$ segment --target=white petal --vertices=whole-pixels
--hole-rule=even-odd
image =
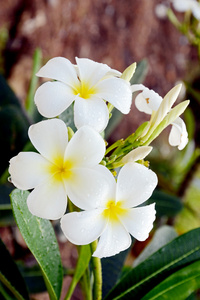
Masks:
[[[65,124],[62,120],[56,119],[50,119],[52,120],[48,120],[42,121],[31,126],[30,127],[28,133],[31,141],[35,148],[46,158],[52,162],[53,162],[56,157],[63,157],[64,159],[64,154],[66,147],[68,143],[68,134],[67,129]]]
[[[77,128],[79,128],[85,125],[88,125],[95,129],[96,131],[101,132],[104,130],[108,123],[109,119],[109,114],[108,109],[104,101],[93,96],[89,99],[84,99],[77,97],[75,101],[74,108],[74,121]]]
[[[97,82],[102,79],[107,72],[111,70],[110,67],[105,64],[100,63],[92,61],[92,60],[84,58],[77,58],[76,56],[76,60],[79,71],[80,79],[82,82],[87,83],[92,87],[92,86],[96,85]]]
[[[155,209],[155,204],[152,204],[147,206],[130,209],[128,215],[120,216],[120,219],[123,224],[126,228],[129,233],[135,238],[140,241],[143,241],[147,239],[149,235],[149,233],[152,229],[153,227],[153,223],[155,219],[156,210]]]
[[[135,104],[138,110],[147,114],[152,114],[153,111],[157,111],[162,101],[162,97],[158,96],[160,95],[158,94],[152,90],[150,90],[147,88],[146,88],[141,92],[143,93],[138,94],[135,100]]]
[[[35,94],[34,100],[40,114],[44,116],[45,117],[50,118],[58,116],[60,114],[71,105],[71,103],[75,100],[76,96],[73,92],[72,88],[61,82],[57,82],[53,81],[55,82],[47,82],[41,85],[37,90]]]
[[[176,11],[180,12],[184,12],[191,9],[191,2],[193,1],[183,0],[175,0],[171,3],[173,3],[173,6]]]
[[[152,120],[151,120],[153,124],[154,128],[161,122],[170,110],[172,106],[176,100],[180,92],[182,85],[183,84],[178,84],[167,93],[163,99],[161,103]]]
[[[97,248],[93,255],[100,258],[113,256],[126,249],[131,246],[131,239],[129,234],[123,225],[119,222],[109,222],[106,227],[99,240]]]
[[[78,167],[83,166],[87,167],[94,166],[100,163],[104,156],[105,152],[105,143],[103,139],[100,134],[90,127],[88,126],[83,126],[74,134],[68,145],[66,149],[65,156],[65,160],[69,160],[73,161],[73,166],[75,165]]]
[[[142,94],[143,96],[146,100],[147,103],[148,101],[148,105],[152,112],[153,111],[157,111],[162,102],[162,100],[163,100],[161,96],[153,90],[147,88],[143,90]]]
[[[155,173],[149,169],[142,165],[137,163],[129,162],[120,170],[118,177],[117,185],[116,200],[119,201],[123,201],[123,206],[128,208],[133,207],[139,205],[148,199],[151,195],[157,184],[157,177]]]
[[[72,63],[67,59],[63,57],[56,57],[54,58],[49,60],[46,64],[46,65],[41,68],[36,75],[40,77],[45,77],[51,79],[57,80],[72,86],[72,87],[78,83],[78,80],[76,71]]]
[[[72,180],[66,180],[65,185],[67,193],[71,201],[77,206],[82,209],[87,210],[96,208],[100,207],[104,207],[104,203],[107,202],[110,197],[115,196],[114,191],[115,193],[114,187],[115,183],[114,182],[113,176],[107,168],[101,165],[99,165],[92,169],[83,168],[77,169],[79,168],[73,169],[73,176]]]
[[[88,244],[92,242],[98,238],[101,234],[106,224],[105,219],[103,219],[101,215],[102,211],[102,209],[97,209],[93,210],[80,212],[74,212],[66,214],[62,217],[61,222],[61,227],[64,233],[68,240],[74,244],[79,245],[83,245]]]
[[[40,185],[35,188],[29,195],[27,199],[27,204],[29,209],[32,214],[42,218],[47,219],[53,220],[61,218],[64,214],[66,210],[67,204],[67,198],[65,190],[63,185],[62,182],[55,182],[52,177],[51,179]]]
[[[131,89],[129,83],[124,80],[120,78],[109,78],[104,80],[103,80],[97,84],[98,93],[98,97],[100,97],[105,100],[109,102],[124,114],[128,114],[129,113],[132,102],[132,94]]]
[[[119,71],[114,69],[110,69],[110,71],[108,71],[104,77],[103,78],[103,79],[113,77],[121,77],[122,73]]]
[[[136,161],[144,159],[152,150],[154,148],[150,146],[142,146],[140,147],[139,147],[131,151],[125,156],[123,157],[122,161],[124,164],[130,162],[136,162]]]
[[[135,105],[138,110],[142,112],[145,112],[147,114],[152,114],[152,110],[149,106],[147,102],[147,101],[149,101],[144,98],[142,93],[140,93],[136,96],[135,101]]]
[[[195,18],[199,20],[200,20],[200,3],[194,2],[192,6],[192,12]]]
[[[178,149],[181,150],[187,145],[188,141],[188,135],[185,123],[184,122],[181,118],[177,118],[172,124],[172,128],[169,135],[169,144],[172,146],[178,146]]]
[[[9,172],[11,175],[11,180],[14,185],[18,188],[24,190],[32,189],[33,188],[44,181],[49,177],[49,175],[47,171],[49,166],[49,162],[40,155],[40,154],[32,152],[21,152],[10,160]]]
[[[132,93],[138,91],[143,91],[146,87],[142,84],[133,84],[132,86],[131,84],[131,88],[130,86]]]

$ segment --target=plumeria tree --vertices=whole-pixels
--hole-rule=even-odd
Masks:
[[[50,299],[60,299],[62,284],[63,270],[58,246],[53,229],[56,221],[68,241],[77,245],[78,257],[76,268],[71,274],[72,280],[69,289],[61,299],[70,299],[78,282],[82,282],[82,288],[85,299],[162,299],[173,299],[182,288],[181,300],[200,287],[197,274],[200,267],[199,241],[196,237],[200,230],[192,231],[179,237],[173,232],[173,237],[166,239],[158,246],[146,252],[138,265],[126,271],[124,276],[120,276],[126,255],[136,240],[145,242],[152,233],[156,217],[156,201],[150,201],[158,183],[158,178],[155,172],[151,170],[150,163],[146,158],[153,150],[152,143],[167,126],[172,125],[169,137],[169,145],[178,147],[177,151],[186,148],[188,141],[188,135],[185,123],[180,117],[189,104],[188,99],[174,106],[181,89],[180,84],[172,88],[163,98],[135,80],[136,63],[132,64],[122,73],[111,68],[105,64],[98,63],[89,59],[77,58],[75,66],[67,58],[57,57],[50,60],[35,75],[51,80],[42,84],[35,92],[34,101],[38,111],[45,118],[29,126],[28,133],[30,142],[29,147],[10,159],[9,172],[9,181],[17,188],[11,194],[11,200],[14,217],[24,239],[40,266]],[[113,117],[116,110],[123,114],[129,114],[134,96],[137,110],[150,115],[150,120],[143,123],[129,137],[108,144],[105,137],[105,131]],[[28,299],[29,296],[20,273],[14,263],[10,262],[14,271],[19,277],[19,286],[5,268],[1,268],[0,279],[17,299]],[[70,110],[73,117],[71,124],[62,116]],[[190,284],[192,279],[194,283],[191,289],[185,288],[185,277]],[[3,245],[1,247],[3,255],[8,255]],[[107,268],[113,260],[114,267]],[[34,110],[28,106],[28,113]],[[7,294],[6,290],[2,289],[2,293]],[[180,284],[176,285],[178,277]],[[106,287],[107,282],[110,286]]]

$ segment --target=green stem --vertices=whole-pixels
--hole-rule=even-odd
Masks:
[[[90,283],[90,281],[89,268],[87,268],[80,282],[82,291],[84,296],[84,299],[88,300],[92,300],[92,292],[90,286],[91,288]]]
[[[92,256],[93,271],[94,277],[94,300],[101,300],[102,298],[102,275],[101,262],[100,258]],[[91,243],[91,249],[92,253],[96,250],[97,244],[97,240]]]
[[[34,113],[35,107],[33,99],[34,99],[34,94],[37,87],[38,81],[38,77],[35,75],[36,73],[39,69],[41,65],[42,54],[40,48],[37,48],[34,53],[33,58],[33,66],[31,79],[29,88],[27,96],[25,103],[25,107],[28,114],[32,117],[33,113]]]
[[[106,153],[105,151],[105,155],[106,155],[111,151],[116,148],[124,144],[124,140],[122,139],[121,139],[117,141],[107,148]]]

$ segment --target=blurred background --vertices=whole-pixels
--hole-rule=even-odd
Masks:
[[[158,9],[158,4],[170,1],[123,0],[6,0],[0,0],[0,72],[3,76],[1,80],[2,87],[0,93],[0,137],[1,145],[7,145],[1,151],[1,156],[5,155],[1,163],[1,185],[7,185],[7,169],[9,159],[23,149],[27,141],[27,129],[30,124],[29,118],[20,116],[24,113],[25,104],[30,88],[30,83],[33,78],[33,56],[36,48],[40,48],[42,56],[42,65],[55,56],[63,56],[75,64],[75,57],[86,57],[98,62],[106,63],[111,67],[122,72],[126,67],[135,62],[145,61],[146,67],[143,73],[143,84],[163,96],[178,82],[185,80],[192,82],[199,70],[199,62],[196,49],[188,43],[187,38],[180,33],[170,22],[162,10]],[[189,150],[185,150],[180,154],[177,149],[171,148],[167,141],[167,132],[163,134],[155,145],[156,150],[150,159],[152,168],[159,176],[159,188],[174,197],[180,197],[174,200],[170,198],[171,203],[172,215],[161,212],[159,222],[174,225],[179,233],[200,226],[199,197],[199,164],[197,151],[199,146],[198,138],[199,126],[198,114],[199,110],[199,104],[194,99],[191,107],[194,111],[186,116],[187,122],[191,124]],[[33,260],[10,214],[10,207],[5,205],[9,193],[1,187],[0,194],[4,207],[1,211],[0,236],[15,259],[23,259],[27,265],[34,265]],[[115,129],[109,142],[128,137],[148,117],[136,110],[133,102],[131,111],[120,123]],[[60,237],[59,244],[64,265],[69,268],[74,266],[77,256],[73,246]],[[10,101],[20,109],[21,113],[13,112],[7,101]],[[135,247],[132,255],[136,257],[143,247],[140,245]],[[175,220],[170,218],[180,211],[180,205],[184,213],[182,217],[178,216]],[[37,295],[36,299],[49,299],[46,294]],[[13,123],[15,118],[15,124],[20,124],[19,128],[13,132]],[[66,277],[64,286],[65,292],[70,278]],[[73,299],[81,299],[78,290]],[[190,199],[195,196],[195,203],[191,204]],[[188,90],[185,95],[183,87],[183,96],[187,98]],[[186,186],[193,190],[186,192]],[[195,177],[195,187],[191,186]],[[5,101],[5,94],[10,96]],[[177,14],[178,17],[182,18],[182,14]],[[159,206],[165,211],[165,206]],[[196,87],[200,85],[197,80]]]
[[[72,1],[68,0],[9,0],[5,1],[0,0],[0,36],[1,70],[18,97],[24,103],[30,82],[33,59],[33,53],[36,47],[41,47],[44,62],[55,56],[63,56],[75,63],[74,57],[86,57],[96,61],[105,63],[121,72],[130,64],[144,59],[148,59],[148,70],[144,84],[153,89],[163,96],[173,87],[178,80],[184,78],[189,66],[196,58],[196,53],[188,44],[187,39],[176,30],[166,17],[162,18],[162,14],[156,11],[156,6],[162,1],[130,0],[86,0],[82,1],[76,0]],[[123,130],[131,132],[136,119],[131,113],[123,124]]]

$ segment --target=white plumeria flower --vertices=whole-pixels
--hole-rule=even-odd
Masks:
[[[105,178],[109,172],[107,168],[99,164],[104,156],[105,150],[105,143],[101,136],[89,126],[85,126],[79,129],[68,143],[68,133],[67,128],[64,122],[58,119],[53,119],[40,122],[29,127],[29,136],[32,143],[39,153],[31,152],[21,152],[10,160],[9,172],[11,175],[11,181],[16,187],[22,190],[34,189],[29,195],[27,201],[28,207],[32,214],[47,219],[58,219],[62,217],[66,210],[68,196],[75,205],[79,205],[80,208],[85,208],[85,203],[92,203],[94,198],[100,200],[105,190],[109,188]]]
[[[74,118],[75,126],[79,128],[84,125],[89,125],[99,132],[102,132],[107,126],[109,119],[109,113],[105,100],[110,103],[124,114],[128,114],[129,113],[132,100],[132,95],[129,83],[122,79],[117,77],[120,73],[112,69],[105,64],[98,63],[88,59],[76,58],[77,66],[74,66],[68,59],[61,57],[57,57],[48,61],[46,65],[42,67],[36,75],[56,80],[52,82],[47,82],[40,86],[36,92],[35,97],[35,102],[40,113],[47,118],[51,118],[59,115],[71,105],[74,100]]]
[[[88,202],[88,206],[85,206],[85,211],[79,212],[74,212],[64,215],[61,220],[61,227],[68,240],[75,244],[80,245],[88,244],[99,238],[97,249],[92,255],[100,258],[112,256],[128,248],[131,244],[131,238],[130,234],[139,241],[144,241],[148,236],[153,226],[153,222],[155,219],[155,204],[153,204],[141,207],[136,207],[148,199],[151,195],[157,184],[157,177],[155,173],[142,165],[132,162],[128,162],[119,172],[117,183],[111,173],[108,174],[107,178],[110,188],[106,195],[102,196],[100,200],[94,198],[91,209],[91,203]]]
[[[195,0],[172,0],[172,3],[175,10],[179,12],[185,12],[190,10],[196,19],[200,20],[200,3]]]
[[[135,99],[135,104],[137,109],[140,111],[150,115],[154,112],[158,110],[163,100],[163,98],[158,94],[154,91],[149,89],[141,84],[137,84],[139,85],[134,85],[131,87],[133,92],[141,90],[142,92],[137,95]],[[172,146],[178,146],[178,149],[181,150],[187,145],[188,141],[188,135],[185,123],[184,122],[179,116],[172,124],[172,128],[170,132],[169,139],[169,144]],[[164,114],[168,112],[167,111],[163,113],[162,117],[164,117]]]

